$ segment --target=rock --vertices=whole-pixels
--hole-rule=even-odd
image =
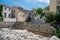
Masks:
[[[60,39],[55,36],[53,36],[49,39],[52,40],[60,40]]]
[[[28,32],[27,30],[12,30],[4,28],[0,30],[0,40],[60,40],[60,39],[56,38],[58,37],[52,36],[51,38],[42,36],[40,35],[33,34],[32,32]],[[3,30],[3,31],[2,32],[2,30]]]

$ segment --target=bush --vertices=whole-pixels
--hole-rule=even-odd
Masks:
[[[59,39],[60,37],[60,28],[56,29],[58,28],[54,28],[54,35],[58,37]]]
[[[53,13],[49,13],[45,16],[46,18],[46,23],[50,23],[54,28],[55,31],[54,34],[56,36],[59,38],[60,38],[60,12],[56,12],[55,14]]]

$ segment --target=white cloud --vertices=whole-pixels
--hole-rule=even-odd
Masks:
[[[40,2],[49,3],[51,1],[49,0],[24,0],[27,2],[32,2],[30,1],[36,2]]]
[[[51,1],[49,0],[36,0],[40,2],[48,3]]]

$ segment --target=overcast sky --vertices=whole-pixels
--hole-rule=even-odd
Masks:
[[[48,0],[0,0],[0,4],[4,4],[8,6],[18,6],[28,10],[31,10],[33,8],[37,8],[42,7],[43,8],[48,5],[49,5],[50,1]]]

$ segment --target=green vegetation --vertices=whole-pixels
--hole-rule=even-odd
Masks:
[[[44,9],[49,11],[50,7],[49,5],[44,8]]]
[[[42,8],[38,8],[37,11],[37,13],[41,15],[40,19],[41,18],[42,18],[43,15],[44,17],[43,9]]]
[[[41,18],[42,18],[43,15],[44,17],[43,9],[41,8],[34,8],[31,10],[36,10],[37,14],[41,15],[40,19]]]
[[[42,14],[43,10],[42,8],[38,8],[37,11],[38,14]]]
[[[58,37],[59,39],[60,37],[60,12],[57,11],[56,13],[51,12],[49,13],[49,10],[50,6],[48,6],[43,9],[46,10],[48,11],[48,14],[45,14],[46,22],[46,23],[50,23],[52,27],[53,25],[54,28],[52,29],[56,30],[54,32],[54,35]],[[32,10],[36,10],[37,13],[41,15],[41,19],[43,15],[44,16],[43,10],[42,8],[36,8],[38,9],[34,9]]]
[[[59,39],[60,37],[60,23],[59,25],[60,21],[60,13],[58,12],[55,13],[51,12],[52,13],[48,13],[45,17],[46,17],[46,23],[50,23],[55,29],[54,35],[58,37]]]
[[[46,23],[51,23],[52,24],[56,22],[55,18],[55,14],[54,16],[53,12],[51,12],[45,15],[46,19]]]
[[[36,10],[37,14],[40,14],[41,16],[42,19],[42,16],[46,15],[43,13],[43,9],[44,8],[34,8],[31,10]],[[50,6],[46,6],[44,9],[45,10],[49,11]]]
[[[36,10],[37,12],[37,8],[32,8],[32,10]]]
[[[0,18],[4,17],[2,15],[2,13],[3,7],[0,3]]]
[[[54,35],[58,37],[59,39],[60,37],[60,29],[59,27],[57,31],[56,27],[55,30]]]

